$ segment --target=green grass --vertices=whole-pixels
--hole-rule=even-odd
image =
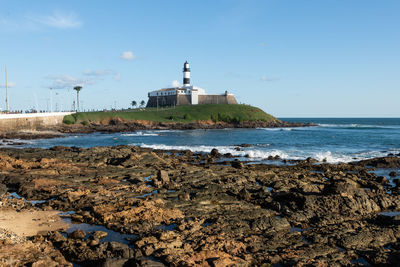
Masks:
[[[106,120],[110,120],[115,118],[119,118],[125,121],[144,120],[158,122],[188,122],[213,120],[215,122],[221,121],[229,123],[237,123],[247,121],[277,121],[277,119],[258,108],[247,105],[239,104],[209,104],[207,105],[196,105],[178,106],[175,108],[155,109],[157,108],[136,109],[125,111],[91,112],[83,112],[70,115],[64,117],[64,123],[70,124],[77,123],[100,122]]]

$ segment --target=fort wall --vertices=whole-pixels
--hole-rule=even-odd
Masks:
[[[161,107],[179,105],[191,105],[191,95],[167,95],[165,96],[150,96],[147,103],[146,107]],[[237,104],[236,98],[232,95],[228,95],[224,94],[225,95],[198,95],[198,104]]]
[[[198,103],[201,104],[237,104],[237,102],[234,96],[232,95],[199,95],[198,98]]]

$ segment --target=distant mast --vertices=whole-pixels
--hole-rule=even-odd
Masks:
[[[8,97],[8,88],[7,73],[7,68],[5,65],[5,79],[6,95],[6,109],[7,113],[9,112],[9,108]]]
[[[190,86],[190,72],[189,63],[187,61],[184,63],[183,74],[183,86],[186,87]]]

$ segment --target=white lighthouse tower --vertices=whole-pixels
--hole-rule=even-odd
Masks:
[[[185,87],[189,87],[190,85],[190,71],[189,64],[187,61],[184,63],[183,74],[183,86]]]

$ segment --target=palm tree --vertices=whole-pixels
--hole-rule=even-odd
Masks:
[[[137,106],[137,102],[136,101],[132,101],[131,103],[132,107],[133,107]]]
[[[81,91],[82,87],[83,86],[76,86],[72,89],[76,90],[77,94],[77,110],[79,113],[79,92]]]
[[[145,101],[143,100],[140,102],[140,106],[143,107],[145,105]]]

